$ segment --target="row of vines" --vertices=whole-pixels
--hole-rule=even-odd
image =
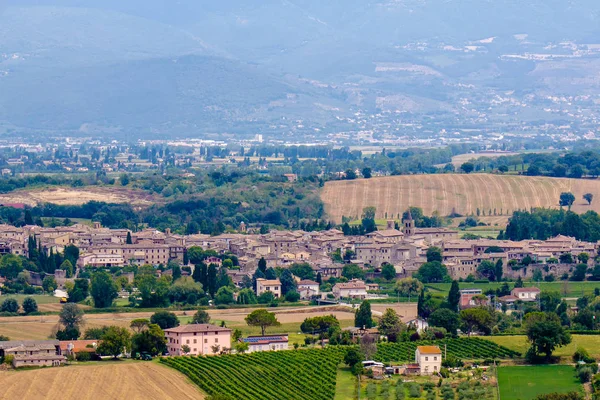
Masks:
[[[448,356],[453,356],[462,359],[479,359],[508,358],[519,357],[520,353],[486,340],[475,338],[457,338],[455,339],[445,339],[432,342],[423,341],[419,342],[381,343],[377,346],[377,351],[374,357],[376,361],[384,362],[393,361],[410,361],[414,360],[416,347],[420,345],[438,345],[444,354],[446,351]]]
[[[283,351],[279,352],[258,352],[249,354],[229,355],[214,357],[174,357],[162,358],[161,362],[185,374],[204,391],[211,395],[219,394],[234,400],[292,400],[332,400],[335,394],[337,367],[342,360],[344,353],[343,348],[331,348],[323,350]]]

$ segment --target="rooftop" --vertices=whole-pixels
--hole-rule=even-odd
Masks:
[[[231,329],[217,326],[210,324],[189,324],[185,325],[181,325],[177,327],[163,330],[166,332],[183,333],[194,333],[217,332],[231,332]]]
[[[418,346],[417,349],[418,350],[420,354],[441,354],[441,351],[439,347],[437,346]]]

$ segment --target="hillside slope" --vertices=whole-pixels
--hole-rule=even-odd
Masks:
[[[596,199],[600,199],[600,180],[590,180],[482,174],[461,175],[457,174],[441,174],[437,175],[413,175],[386,177],[348,181],[331,181],[326,183],[321,195],[328,217],[340,223],[343,216],[360,217],[364,207],[373,206],[377,207],[377,218],[397,216],[411,206],[421,207],[427,216],[436,211],[445,216],[450,214],[453,210],[464,215],[475,213],[478,208],[487,214],[495,209],[497,214],[510,215],[514,210],[536,207],[557,208],[560,192],[572,192],[577,198],[572,210],[579,213],[591,210],[600,212],[600,201],[594,201],[590,207],[581,197],[586,193],[592,193]]]

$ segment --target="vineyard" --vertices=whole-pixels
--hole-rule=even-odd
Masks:
[[[272,352],[261,352],[237,355],[227,355],[216,357],[176,357],[162,358],[161,362],[185,374],[204,391],[210,395],[221,394],[233,400],[283,400],[287,399],[308,400],[332,400],[335,394],[337,367],[343,358],[344,350],[340,348],[329,348],[324,350],[317,349],[311,350]]]
[[[422,207],[425,215],[431,215],[435,211],[444,216],[450,215],[453,210],[461,215],[476,214],[478,208],[483,215],[509,216],[516,210],[528,210],[532,207],[558,208],[558,201],[561,192],[572,192],[576,198],[572,210],[578,213],[594,210],[600,213],[600,202],[593,202],[590,207],[582,198],[583,194],[592,193],[598,199],[600,195],[600,180],[572,179],[507,175],[477,174],[436,174],[432,175],[411,175],[337,181],[330,181],[326,183],[321,195],[328,217],[341,224],[342,216],[360,218],[365,207],[372,206],[377,208],[376,219],[396,218],[410,206]]]
[[[520,353],[488,341],[477,338],[459,338],[457,339],[446,339],[433,342],[413,342],[391,343],[382,343],[377,346],[377,352],[374,359],[381,362],[396,361],[410,361],[414,359],[416,347],[419,345],[424,345],[433,344],[439,346],[442,351],[446,350],[448,356],[453,356],[462,359],[482,359],[501,358],[499,359],[511,358],[520,356]]]

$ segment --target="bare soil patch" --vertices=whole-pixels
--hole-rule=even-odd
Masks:
[[[23,203],[32,206],[44,203],[51,203],[61,205],[79,205],[84,204],[90,201],[96,201],[121,204],[126,203],[138,206],[148,206],[156,202],[156,199],[150,194],[143,191],[116,187],[90,187],[82,188],[54,187],[42,189],[20,190],[5,194],[0,194],[0,203]]]

